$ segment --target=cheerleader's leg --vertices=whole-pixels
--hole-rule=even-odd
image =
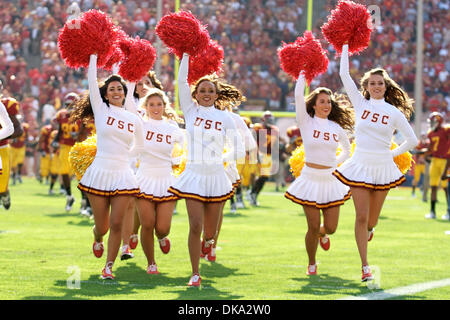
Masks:
[[[199,265],[201,246],[201,235],[203,224],[203,219],[205,210],[205,206],[203,202],[196,200],[190,199],[186,199],[186,205],[189,218],[189,228],[188,245],[191,263],[192,269],[192,274],[199,274]]]
[[[320,211],[317,207],[309,206],[304,205],[303,208],[306,216],[308,228],[307,232],[305,236],[305,245],[308,256],[309,261],[309,265],[316,265],[316,254],[318,246],[319,239],[320,223],[321,218],[320,217]]]
[[[111,205],[110,222],[110,227],[108,241],[108,245],[107,262],[114,262],[116,258],[120,248],[121,240],[122,227],[124,215],[126,211],[132,196],[126,195],[118,195],[111,197],[110,201]]]
[[[388,193],[389,190],[384,190],[380,191],[372,191],[370,198],[369,218],[368,221],[368,228],[369,232],[371,230],[377,225],[379,216],[380,216],[381,210]]]
[[[136,206],[138,210],[139,218],[141,225],[141,233],[140,235],[141,245],[146,256],[149,265],[155,264],[154,253],[154,233],[156,212],[155,209],[155,203],[149,200],[140,198],[136,202]]]

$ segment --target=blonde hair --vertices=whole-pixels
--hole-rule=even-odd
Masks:
[[[344,129],[350,132],[354,131],[353,130],[354,124],[354,110],[351,105],[348,99],[345,95],[340,94],[335,96],[332,91],[325,87],[318,87],[308,95],[305,99],[306,109],[308,114],[312,117],[315,115],[315,111],[313,107],[315,106],[319,94],[323,93],[327,94],[330,98],[332,108],[330,114],[328,115],[328,119],[337,123]]]
[[[146,95],[142,100],[140,107],[146,109],[146,108],[149,98],[156,96],[160,97],[163,102],[164,106],[163,117],[164,118],[175,121],[178,123],[184,123],[183,119],[180,117],[178,115],[174,109],[171,106],[169,99],[165,93],[165,92],[157,88],[149,88]]]
[[[374,68],[365,73],[360,82],[362,94],[368,101],[370,98],[370,94],[368,90],[368,85],[369,79],[371,75],[379,75],[383,77],[385,83],[386,89],[384,96],[386,102],[394,106],[400,110],[405,116],[409,120],[414,110],[413,104],[414,100],[410,98],[406,92],[392,79],[390,77],[386,70],[379,68]]]

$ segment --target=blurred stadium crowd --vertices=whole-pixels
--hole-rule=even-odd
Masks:
[[[79,93],[87,88],[86,70],[73,70],[66,67],[60,57],[57,44],[58,33],[69,15],[68,8],[71,3],[77,2],[82,12],[94,8],[108,13],[130,36],[137,36],[156,42],[155,27],[157,23],[156,0],[139,1],[125,0],[80,0],[76,1],[50,0],[2,0],[0,4],[0,76],[5,87],[4,94],[16,98],[20,103],[24,121],[30,124],[30,135],[37,135],[39,127],[53,117],[65,94],[72,91]],[[257,107],[261,110],[293,111],[293,81],[280,70],[276,49],[284,42],[293,42],[306,28],[307,0],[183,0],[181,4],[181,9],[190,11],[207,26],[211,36],[223,46],[225,53],[224,77],[243,92],[248,99],[244,109]],[[351,72],[354,79],[359,79],[366,70],[378,66],[386,68],[394,79],[414,97],[416,37],[416,0],[360,0],[360,4],[380,6],[381,24],[374,32],[370,46],[360,55],[351,58]],[[426,0],[424,4],[424,49],[425,54],[423,78],[424,82],[424,111],[439,111],[450,116],[449,80],[450,60],[448,56],[450,33],[446,21],[450,21],[449,0]],[[325,86],[339,91],[342,87],[338,72],[339,65],[333,48],[329,46],[329,70],[313,81],[312,86]],[[163,45],[161,51],[161,73],[159,77],[166,91],[173,96],[174,86],[174,56],[169,54]],[[313,33],[321,39],[320,26],[327,20],[327,16],[338,1],[314,0]],[[163,0],[163,15],[175,11],[174,1]],[[328,44],[324,39],[322,45],[327,48]]]

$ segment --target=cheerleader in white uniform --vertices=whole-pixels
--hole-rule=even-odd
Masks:
[[[106,265],[102,272],[102,279],[113,279],[112,268],[120,247],[123,216],[131,197],[139,195],[139,189],[137,181],[129,165],[129,157],[138,156],[143,149],[143,133],[140,120],[136,115],[128,111],[123,107],[126,94],[126,84],[120,76],[112,75],[99,87],[97,83],[97,55],[91,55],[88,73],[89,98],[77,101],[71,120],[84,120],[89,117],[94,117],[97,136],[97,151],[93,162],[87,169],[80,181],[78,188],[87,194],[93,211],[95,223],[93,251],[95,256],[99,258],[103,255],[103,237],[109,230],[108,247]]]
[[[355,142],[356,146],[353,156],[334,172],[335,176],[350,187],[356,212],[355,231],[355,236],[362,264],[362,282],[373,279],[367,259],[367,241],[373,237],[373,229],[377,223],[383,203],[390,189],[399,185],[405,181],[405,177],[394,162],[395,157],[412,149],[417,145],[418,141],[407,119],[413,112],[412,100],[408,96],[389,76],[385,70],[379,68],[368,71],[361,80],[362,93],[359,92],[349,73],[348,48],[347,44],[343,46],[340,64],[340,76],[346,91],[355,110]],[[399,131],[406,140],[394,150],[390,149],[393,136],[395,130]]]
[[[168,192],[168,188],[175,183],[176,179],[172,171],[172,165],[178,165],[180,160],[172,157],[175,144],[184,145],[184,133],[178,126],[177,122],[181,123],[182,121],[171,107],[168,98],[163,91],[155,88],[147,89],[147,94],[142,100],[140,108],[145,110],[145,116],[141,117],[144,136],[144,150],[139,159],[140,164],[136,174],[140,192],[136,203],[142,228],[141,233],[141,243],[148,261],[147,274],[159,274],[154,256],[154,231],[157,237],[160,247],[164,255],[169,252],[171,244],[167,236],[170,231],[172,216],[178,197]],[[125,103],[128,108],[137,114],[137,108],[133,108],[134,104]],[[129,91],[133,91],[134,84],[132,84]]]
[[[0,126],[1,124],[0,133],[0,140],[2,140],[10,136],[14,133],[14,126],[5,107],[1,101],[0,104]],[[2,162],[0,157],[0,174],[2,174]]]
[[[305,237],[306,248],[309,260],[307,271],[308,276],[317,274],[316,253],[319,242],[323,250],[328,250],[330,246],[329,234],[333,234],[337,230],[340,206],[351,197],[349,188],[338,180],[332,174],[336,167],[350,156],[351,146],[345,129],[352,130],[353,122],[351,110],[343,107],[338,103],[331,90],[320,86],[304,99],[305,80],[303,74],[299,74],[295,89],[296,118],[303,140],[305,159],[305,164],[299,177],[290,185],[285,194],[286,198],[303,206],[308,225],[308,230]],[[320,211],[322,211],[324,219],[323,225],[320,224]],[[339,144],[342,150],[338,157],[336,155]]]
[[[139,216],[134,198],[129,204],[123,223],[122,240],[121,260],[126,260],[134,257],[134,255],[130,249],[135,249],[137,246],[139,237],[138,233],[140,226]],[[145,76],[131,87],[128,87],[128,93],[125,108],[130,111],[137,110],[137,113],[141,116],[145,116],[145,109],[142,108],[142,102],[149,88],[155,88],[163,90],[162,83],[158,80],[154,71],[149,71]],[[139,163],[137,158],[134,157],[130,159],[130,165],[134,173],[136,173],[138,168]],[[116,71],[113,72],[116,74],[118,73],[118,64]],[[131,102],[133,105],[131,110],[129,106]],[[128,97],[131,93],[133,97]]]
[[[203,223],[206,240],[205,247],[209,251],[213,243],[220,216],[220,209],[224,202],[233,195],[233,187],[225,172],[224,162],[230,162],[245,156],[245,150],[233,120],[227,113],[215,108],[216,101],[221,98],[220,88],[210,81],[201,81],[191,96],[191,90],[187,81],[189,64],[189,56],[184,53],[180,66],[178,78],[180,103],[185,120],[187,137],[187,161],[185,169],[174,184],[168,190],[181,198],[185,198],[190,224],[189,238],[188,242],[193,275],[187,285],[194,286],[199,286],[201,281],[199,274],[199,264],[201,245],[201,235]],[[229,144],[234,147],[224,155],[225,140],[233,141]]]

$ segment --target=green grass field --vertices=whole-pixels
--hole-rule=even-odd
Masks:
[[[328,252],[318,249],[318,276],[310,277],[305,275],[307,260],[304,244],[306,221],[301,207],[284,198],[282,192],[275,192],[273,184],[267,184],[259,199],[261,207],[238,210],[238,214],[230,215],[226,205],[222,232],[219,240],[216,264],[201,260],[202,287],[198,288],[186,287],[191,271],[187,246],[188,222],[184,201],[178,202],[178,213],[174,215],[170,237],[172,242],[171,252],[164,256],[157,246],[155,250],[160,275],[146,275],[146,260],[140,245],[134,252],[136,258],[126,261],[116,260],[114,271],[116,281],[104,281],[99,277],[106,258],[96,259],[91,252],[93,221],[79,215],[80,195],[74,181],[73,192],[77,200],[71,213],[64,212],[65,197],[59,195],[47,196],[48,186],[40,184],[35,180],[25,178],[23,184],[11,186],[12,208],[8,211],[0,208],[0,300],[72,299],[139,300],[331,300],[386,291],[391,289],[450,278],[449,264],[450,260],[450,222],[439,219],[446,209],[444,193],[439,192],[438,219],[431,221],[424,218],[430,205],[410,196],[410,188],[399,188],[391,191],[384,206],[374,238],[369,244],[369,261],[375,272],[378,288],[360,282],[361,268],[353,232],[354,220],[353,204],[351,200],[342,207],[338,230],[331,238],[331,248]],[[393,298],[411,300],[450,299],[450,285],[400,295]],[[80,279],[79,288],[72,279]]]

